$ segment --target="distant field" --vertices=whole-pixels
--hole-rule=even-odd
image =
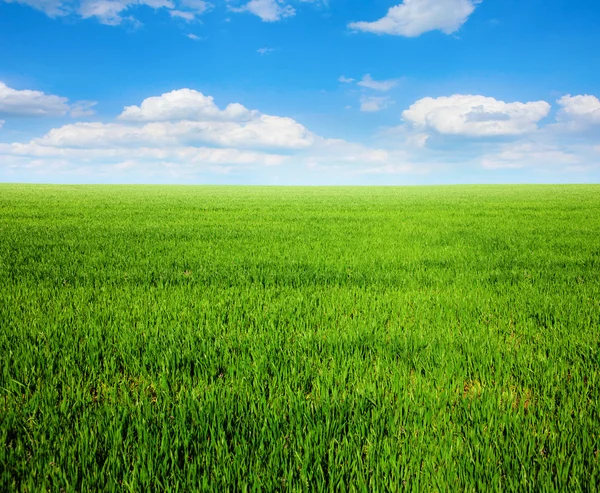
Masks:
[[[503,186],[378,188],[156,187],[0,185],[0,491],[300,491],[597,491],[600,478],[600,186]]]

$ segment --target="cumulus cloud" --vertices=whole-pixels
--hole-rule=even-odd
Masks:
[[[553,132],[535,132],[541,119],[548,114],[549,104],[542,101],[528,103],[514,102],[508,103],[484,96],[458,95],[442,98],[425,98],[417,101],[403,113],[405,124],[379,149],[339,139],[329,139],[316,135],[295,119],[265,114],[236,103],[218,105],[212,97],[192,89],[184,88],[144,99],[136,105],[127,106],[114,121],[78,122],[60,126],[28,141],[0,145],[0,160],[5,168],[15,166],[23,170],[66,167],[71,170],[113,170],[116,174],[134,169],[143,180],[153,170],[193,173],[198,172],[259,172],[263,167],[285,165],[287,169],[321,171],[335,180],[354,175],[425,173],[431,170],[465,165],[492,170],[527,168],[534,170],[550,169],[565,174],[570,170],[589,170],[599,160],[594,149],[598,141],[584,147],[581,140],[565,145],[556,141]],[[426,146],[429,138],[435,143],[436,134],[475,136],[524,136],[508,140],[464,141],[453,147],[454,139],[445,139],[449,145],[442,149]],[[578,96],[569,96],[560,107],[569,108],[569,117],[592,121],[594,99],[577,100]],[[392,103],[384,94],[363,94],[362,111],[375,111]],[[63,97],[63,115],[89,115],[93,108],[93,102],[70,103]],[[379,145],[385,141],[385,136],[379,135]]]
[[[146,160],[185,163],[198,163],[246,165],[255,164],[268,166],[281,164],[289,158],[288,154],[298,153],[324,141],[291,118],[268,115],[249,110],[237,103],[230,104],[223,110],[217,107],[212,97],[190,89],[182,89],[144,100],[139,106],[127,106],[119,118],[121,123],[79,122],[52,129],[44,135],[29,142],[0,145],[0,155],[27,157],[38,159],[56,159],[104,163],[117,161]],[[79,105],[75,110],[85,115],[91,104]]]
[[[145,173],[150,173],[149,169],[193,172],[197,170],[218,170],[230,172],[285,164],[301,169],[314,165],[332,170],[336,167],[385,166],[405,164],[398,152],[376,149],[338,139],[327,139],[314,134],[300,123],[291,118],[264,114],[255,110],[249,110],[237,103],[230,104],[223,109],[219,108],[211,97],[190,89],[182,89],[144,100],[139,105],[126,107],[116,122],[79,122],[61,126],[27,142],[0,144],[0,161],[25,169],[38,169],[60,167],[76,170],[111,169],[116,172],[143,167]]]
[[[348,78],[344,76],[340,76],[338,79],[339,82],[344,83],[351,83],[355,81],[356,80],[352,78]]]
[[[34,143],[45,146],[81,148],[126,147],[144,146],[151,147],[210,144],[222,147],[293,149],[302,149],[312,145],[315,137],[305,127],[291,119],[267,115],[262,115],[256,119],[244,123],[232,122],[204,121],[153,122],[140,126],[96,122],[86,123],[80,122],[53,129]]]
[[[296,12],[294,8],[280,0],[251,0],[241,7],[230,7],[230,10],[237,12],[248,12],[258,16],[263,22],[273,22],[278,21],[284,18],[294,16]]]
[[[419,131],[431,131],[447,135],[459,135],[475,137],[488,136],[507,136],[525,134],[536,130],[538,122],[548,115],[551,107],[547,102],[541,101],[524,103],[520,102],[507,103],[493,98],[479,95],[452,95],[454,96],[434,98],[427,97],[417,101],[401,114],[403,119]]]
[[[98,103],[94,101],[80,101],[70,104],[67,98],[38,91],[32,90],[18,90],[11,88],[4,83],[0,81],[0,115],[23,117],[60,117],[69,114],[75,118],[94,114],[93,107]]]
[[[229,104],[224,110],[220,110],[214,102],[214,98],[203,94],[195,90],[185,88],[145,99],[140,106],[127,106],[119,117],[120,120],[137,122],[187,120],[202,121],[212,120],[233,121],[249,120],[259,115],[258,111],[250,111],[241,104],[235,103]]]
[[[67,98],[54,95],[49,95],[39,91],[29,90],[20,90],[12,89],[2,82],[0,82],[0,115],[31,116],[64,116],[70,109]]]
[[[372,22],[355,22],[348,25],[353,30],[383,34],[388,34],[409,37],[415,37],[429,31],[439,30],[446,34],[450,34],[458,30],[475,10],[476,6],[481,0],[404,0],[401,4],[391,7],[383,18]]]
[[[567,123],[571,129],[575,130],[582,129],[588,126],[600,124],[600,101],[597,97],[590,95],[576,95],[578,96],[565,95],[556,102],[562,107],[558,114],[558,120]]]
[[[360,110],[364,112],[377,112],[382,110],[389,106],[393,102],[387,97],[382,97],[366,96],[361,98],[361,103]]]
[[[398,82],[396,79],[391,80],[377,81],[372,78],[370,74],[366,74],[357,84],[357,85],[365,88],[372,89],[377,91],[386,92],[397,86]]]

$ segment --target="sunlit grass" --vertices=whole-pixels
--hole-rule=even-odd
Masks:
[[[0,189],[0,491],[192,491],[196,490],[463,491],[596,491],[600,478],[600,186],[359,188],[89,187],[2,185]]]

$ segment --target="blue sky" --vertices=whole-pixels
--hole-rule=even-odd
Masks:
[[[600,182],[600,3],[595,1],[541,0],[376,0],[369,2],[348,0],[0,0],[0,181],[88,183],[377,184],[500,183],[596,183]]]

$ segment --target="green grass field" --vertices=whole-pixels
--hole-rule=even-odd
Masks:
[[[600,186],[497,186],[386,188],[151,187],[0,185],[0,491],[9,491],[449,491],[598,491],[600,476]]]

